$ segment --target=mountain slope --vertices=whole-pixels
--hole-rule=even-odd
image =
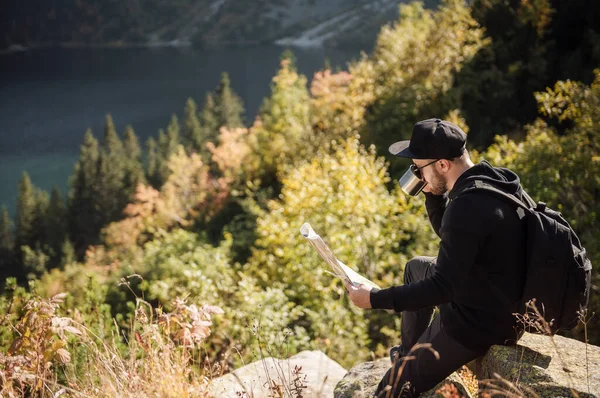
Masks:
[[[110,0],[99,2],[92,0],[47,0],[41,3],[34,0],[7,0],[4,13],[0,14],[0,47],[67,45],[74,46],[181,45],[195,43],[205,46],[217,46],[274,43],[291,46],[315,46],[365,43],[371,45],[382,25],[398,18],[398,0],[258,0],[252,1],[230,0]],[[437,0],[428,0],[429,6]]]

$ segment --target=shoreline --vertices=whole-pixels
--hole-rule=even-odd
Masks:
[[[232,41],[210,42],[193,42],[188,39],[179,39],[168,41],[146,42],[130,42],[122,41],[99,43],[71,42],[34,42],[27,45],[17,44],[13,44],[6,48],[0,50],[0,56],[29,52],[34,50],[58,48],[65,49],[141,49],[164,48],[176,48],[185,49],[194,48],[209,49],[226,48],[253,47],[265,45],[271,45],[279,47],[292,47],[306,50],[315,49],[321,49],[339,46],[328,46],[323,43],[307,45],[303,43],[298,42],[297,38],[287,37],[282,39],[263,41],[258,40],[250,41]]]
[[[192,47],[193,43],[188,40],[175,40],[171,41],[149,42],[125,42],[121,41],[101,43],[69,42],[34,42],[27,45],[17,44],[11,45],[4,49],[0,49],[0,55],[4,55],[20,53],[35,50],[53,48],[82,49],[120,49],[143,48],[187,48]]]

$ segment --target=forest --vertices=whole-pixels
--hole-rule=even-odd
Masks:
[[[459,0],[445,0],[432,11],[418,2],[400,5],[400,20],[381,29],[372,52],[337,72],[326,68],[310,77],[298,74],[292,52],[283,52],[280,67],[256,118],[248,121],[242,102],[224,72],[219,85],[196,102],[191,96],[163,130],[141,145],[132,125],[119,132],[108,114],[103,131],[85,131],[66,197],[58,188],[49,193],[34,186],[26,173],[22,175],[14,220],[5,207],[0,212],[0,368],[3,394],[43,395],[60,386],[92,396],[111,396],[114,390],[126,395],[201,396],[207,379],[258,358],[264,351],[283,358],[305,349],[319,349],[346,368],[372,357],[386,356],[386,349],[397,343],[401,319],[396,313],[357,310],[348,300],[343,284],[328,273],[322,261],[298,232],[305,221],[324,233],[339,259],[382,286],[401,284],[405,263],[416,255],[436,255],[439,241],[429,224],[422,197],[406,197],[395,183],[408,164],[386,154],[389,143],[409,137],[414,122],[436,116],[459,124],[468,135],[468,149],[474,161],[484,160],[516,171],[526,192],[564,214],[586,247],[594,268],[591,302],[583,323],[565,335],[600,346],[600,227],[600,68],[600,3],[588,1],[530,0],[474,0],[468,5]]]

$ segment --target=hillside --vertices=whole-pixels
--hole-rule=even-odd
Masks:
[[[469,244],[471,257],[448,271],[454,275],[443,282],[449,292],[440,297],[434,292],[420,308],[461,300],[491,320],[503,299],[494,282],[507,283],[504,272],[489,272],[485,259],[503,253],[487,244],[492,235],[463,235],[461,224],[440,238],[435,232],[422,195],[408,198],[394,181],[406,171],[408,163],[394,163],[381,155],[390,143],[407,137],[417,121],[436,115],[460,125],[468,134],[470,159],[513,170],[527,193],[569,219],[594,266],[588,308],[580,311],[580,324],[564,335],[582,340],[577,351],[557,339],[551,344],[535,339],[527,350],[501,359],[519,372],[500,373],[512,396],[532,396],[523,365],[533,355],[534,383],[548,384],[549,378],[537,371],[558,369],[580,393],[597,391],[595,347],[600,341],[600,229],[600,68],[599,1],[594,9],[575,3],[483,0],[467,5],[461,0],[449,0],[436,10],[426,10],[418,3],[401,6],[399,23],[381,29],[372,52],[337,73],[327,69],[308,77],[299,73],[291,52],[284,52],[258,115],[250,126],[244,123],[244,107],[226,72],[200,107],[190,97],[182,112],[174,112],[168,125],[142,147],[131,125],[119,130],[109,114],[102,129],[86,130],[65,199],[57,188],[50,193],[36,187],[26,172],[21,177],[14,220],[0,207],[0,377],[0,396],[204,397],[208,381],[257,359],[283,357],[317,349],[346,368],[381,357],[389,365],[388,348],[397,344],[402,320],[398,314],[360,309],[350,299],[342,282],[331,275],[298,230],[306,220],[323,235],[341,260],[382,287],[400,286],[410,259],[444,252],[457,236]],[[467,303],[464,292],[479,271],[491,278],[477,287],[483,299]],[[290,31],[280,38],[320,38],[324,28]],[[551,319],[539,320],[544,308],[533,319],[526,313],[516,317],[530,326],[547,327]],[[23,103],[34,121],[36,112],[60,109],[54,102],[39,108]],[[291,387],[300,390],[305,381],[295,367]],[[446,191],[453,189],[441,169],[436,181]],[[563,352],[555,362],[537,347]],[[125,88],[113,90],[111,99],[122,102]],[[403,288],[407,305],[417,305],[409,289]],[[538,396],[570,396],[566,390]],[[168,30],[156,34],[155,40],[167,40]],[[566,33],[581,40],[560,41]],[[503,230],[500,221],[489,233]],[[271,392],[284,391],[272,383]]]
[[[86,46],[102,46],[119,47],[147,45],[152,46],[185,46],[193,43],[202,46],[240,45],[270,43],[295,46],[307,46],[365,44],[371,46],[381,26],[398,18],[398,0],[266,0],[247,2],[227,0],[142,0],[110,1],[99,4],[90,0],[55,0],[44,2],[41,6],[31,0],[9,0],[4,12],[0,17],[0,48],[13,50],[31,47],[59,45],[75,47]],[[428,6],[436,5],[438,1],[430,0],[424,3]]]

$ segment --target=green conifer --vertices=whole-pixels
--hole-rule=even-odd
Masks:
[[[98,176],[99,148],[98,142],[89,128],[84,137],[83,143],[80,148],[80,155],[75,165],[73,174],[70,180],[69,205],[69,212],[68,219],[70,236],[73,241],[76,252],[81,254],[89,245],[96,241],[98,232],[102,226],[102,218],[99,212],[98,184],[99,180]]]
[[[50,196],[45,190],[34,188],[35,196],[34,231],[30,247],[37,247],[48,253],[50,249],[48,245],[50,240],[51,235],[48,215],[50,203]]]
[[[201,149],[201,153],[206,153],[206,148],[205,146],[207,142],[212,142],[216,144],[220,126],[219,117],[218,119],[215,100],[212,93],[207,93],[204,105],[199,115],[201,130],[201,135],[203,142]]]
[[[180,127],[179,122],[177,117],[174,113],[171,118],[170,122],[167,128],[167,133],[168,143],[166,147],[165,158],[168,159],[171,155],[177,151],[177,147],[180,143]]]
[[[163,129],[159,129],[158,143],[156,153],[156,171],[153,185],[158,188],[164,184],[170,175],[170,171],[168,167],[168,161],[171,155],[176,152],[177,148],[180,143],[180,128],[177,116],[173,114],[166,133]]]
[[[156,153],[156,168],[154,176],[155,183],[155,187],[158,188],[162,187],[163,183],[165,182],[168,175],[168,170],[166,165],[167,159],[164,154],[168,154],[168,150],[169,142],[168,137],[164,130],[165,129],[160,128],[158,134],[157,146]]]
[[[309,159],[314,155],[316,142],[311,126],[311,114],[310,95],[308,90],[306,77],[297,73],[291,59],[284,57],[279,71],[271,86],[271,95],[263,101],[260,112],[261,127],[257,129],[259,155],[263,163],[261,167],[265,181],[275,180],[277,172],[283,170],[282,167],[288,167],[302,159]]]
[[[155,140],[153,137],[149,137],[146,143],[147,153],[147,157],[146,161],[147,165],[146,174],[148,180],[154,188],[159,188],[158,181],[158,162],[157,145]]]
[[[243,127],[244,107],[241,99],[231,88],[230,80],[228,75],[225,71],[222,75],[220,82],[216,90],[215,96],[216,102],[216,112],[219,124],[219,127],[224,126],[231,128]]]
[[[183,141],[189,152],[193,152],[200,153],[204,145],[204,138],[202,135],[202,130],[200,124],[196,103],[192,98],[188,98],[184,109],[183,132]]]
[[[138,139],[132,126],[127,124],[124,131],[124,139],[123,144],[127,158],[132,158],[139,159],[141,155],[141,150]]]
[[[128,200],[128,193],[124,192],[124,181],[126,165],[127,163],[122,142],[116,130],[111,116],[107,114],[105,125],[103,147],[100,152],[99,161],[99,204],[103,218],[102,222],[102,226],[119,219]]]
[[[108,113],[105,118],[104,137],[104,147],[107,152],[111,154],[118,154],[120,155],[123,148],[122,142],[121,141],[116,130],[112,116]]]
[[[14,249],[14,234],[12,221],[5,206],[2,206],[2,209],[0,213],[0,277],[2,282],[6,277],[10,276],[15,267],[14,266],[16,261]]]
[[[16,218],[16,229],[15,233],[16,237],[16,246],[17,250],[24,245],[34,245],[35,234],[36,204],[35,190],[27,172],[24,172],[20,181],[18,189],[18,196]]]
[[[287,48],[282,52],[282,53],[280,57],[280,61],[286,61],[290,62],[288,68],[292,71],[296,72],[296,64],[297,60],[295,55],[293,51],[291,49]],[[325,62],[325,69],[330,69],[330,63],[328,59],[326,57]]]
[[[131,200],[136,191],[138,184],[146,182],[143,166],[141,159],[141,150],[138,139],[132,127],[128,125],[125,129],[124,136],[124,142],[123,142],[127,164],[125,172],[124,188],[128,202]]]
[[[5,206],[3,204],[0,214],[0,251],[12,251],[14,247],[14,237],[13,224],[11,219]]]
[[[48,245],[52,251],[52,260],[53,265],[58,265],[60,256],[62,243],[66,236],[66,230],[67,226],[66,219],[66,209],[64,201],[58,187],[54,186],[51,192],[46,219],[47,219],[47,227]]]

